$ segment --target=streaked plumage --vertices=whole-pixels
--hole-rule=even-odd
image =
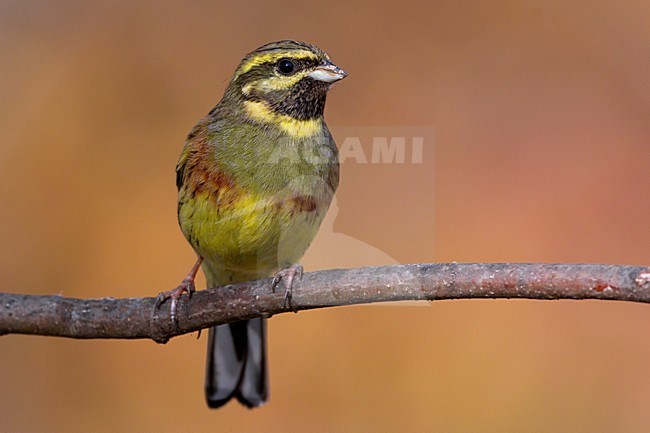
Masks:
[[[188,136],[177,166],[178,218],[183,233],[199,256],[203,258],[203,267],[209,287],[267,277],[299,261],[314,237],[338,186],[339,168],[336,146],[323,118],[326,95],[331,83],[345,77],[345,73],[334,65],[323,51],[312,45],[294,41],[280,41],[265,45],[249,54],[242,60],[218,105],[194,127]],[[249,321],[220,326],[210,330],[206,379],[206,397],[211,407],[219,407],[234,397],[250,408],[264,403],[268,396],[264,318]]]

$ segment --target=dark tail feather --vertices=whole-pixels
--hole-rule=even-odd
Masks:
[[[266,350],[265,319],[258,318],[250,320],[221,325],[210,329],[208,347],[205,390],[208,407],[217,408],[223,405],[235,396],[244,405],[250,408],[259,406],[267,401],[268,395],[268,384],[266,360]]]
[[[248,320],[247,325],[248,350],[242,378],[236,396],[240,403],[250,408],[257,407],[265,403],[268,398],[268,381],[266,355],[266,319],[257,318]]]

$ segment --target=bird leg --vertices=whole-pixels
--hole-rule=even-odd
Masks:
[[[274,293],[277,286],[281,280],[284,280],[285,290],[283,305],[283,308],[291,307],[291,301],[293,286],[293,282],[296,276],[297,275],[301,281],[302,279],[304,269],[302,265],[298,264],[294,264],[286,268],[277,272],[274,276],[271,285],[272,290]]]
[[[155,303],[155,308],[158,309],[166,300],[171,298],[170,316],[176,330],[180,330],[179,327],[176,313],[178,302],[184,292],[187,292],[190,300],[195,289],[195,277],[203,261],[203,257],[199,256],[197,260],[190,271],[180,284],[174,289],[160,293],[157,297]]]

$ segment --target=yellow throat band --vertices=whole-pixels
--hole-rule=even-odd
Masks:
[[[267,103],[259,101],[245,101],[244,106],[246,113],[254,120],[258,122],[277,126],[280,129],[292,137],[297,138],[302,138],[314,136],[320,132],[322,127],[322,119],[299,120],[284,114],[274,113]]]

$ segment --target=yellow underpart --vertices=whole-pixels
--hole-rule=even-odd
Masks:
[[[324,212],[317,212],[293,215],[284,209],[277,207],[277,197],[269,197],[257,194],[245,193],[227,207],[219,207],[208,194],[203,193],[194,197],[183,204],[180,209],[179,219],[183,232],[188,239],[197,239],[201,241],[193,247],[206,259],[206,265],[213,264],[209,277],[209,284],[226,284],[229,280],[219,277],[219,268],[233,270],[242,274],[256,277],[269,276],[278,269],[279,264],[296,262],[303,254],[316,233]]]
[[[259,101],[245,101],[244,106],[247,113],[253,120],[263,123],[275,125],[289,135],[295,138],[302,138],[314,136],[322,131],[322,123],[321,119],[316,119],[302,120],[296,119],[284,114],[274,113],[267,103]]]
[[[291,50],[289,51],[275,51],[271,53],[264,53],[256,55],[250,59],[239,68],[236,75],[240,75],[246,73],[254,67],[263,63],[276,61],[283,58],[300,59],[317,59],[316,55],[310,51],[306,50]]]
[[[272,267],[271,261],[275,258],[272,253],[272,241],[277,242],[280,228],[273,218],[269,218],[271,205],[261,197],[254,195],[244,195],[228,207],[219,208],[207,194],[201,194],[190,200],[181,209],[180,218],[183,231],[201,241],[197,249],[206,259],[217,263],[221,262],[225,267],[242,270]]]

